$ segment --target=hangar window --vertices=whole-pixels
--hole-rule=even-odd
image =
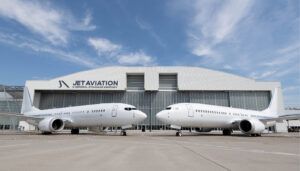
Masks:
[[[177,90],[178,87],[177,82],[177,74],[159,74],[159,90]]]
[[[144,90],[144,74],[127,74],[127,89],[130,90]]]

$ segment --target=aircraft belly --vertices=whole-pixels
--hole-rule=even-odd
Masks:
[[[82,114],[84,115],[76,115],[72,117],[72,126],[75,127],[82,127],[95,126],[99,126],[100,124],[99,120],[97,116],[98,115],[92,114],[94,115],[89,114],[91,115]]]
[[[181,120],[177,120],[177,122],[173,122],[172,124],[179,125],[186,127],[193,127],[210,128],[227,128],[232,126],[228,120],[230,118],[220,116],[214,117],[216,116],[196,116],[194,117],[187,117],[186,119],[179,121]]]

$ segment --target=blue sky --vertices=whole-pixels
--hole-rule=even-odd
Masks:
[[[0,7],[0,50],[1,54],[0,71],[0,84],[15,85],[24,85],[25,80],[36,79],[48,79],[84,70],[105,66],[115,65],[134,66],[153,66],[160,65],[169,66],[178,65],[203,67],[227,72],[259,80],[270,81],[281,81],[283,88],[286,106],[300,106],[300,1],[294,0],[266,0],[262,1],[258,0],[175,0],[171,1],[155,0],[113,0],[109,1],[99,0],[82,1],[78,0],[69,1],[65,0],[55,1],[35,1],[1,0]]]

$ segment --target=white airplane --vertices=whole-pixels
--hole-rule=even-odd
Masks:
[[[272,99],[268,108],[262,111],[258,111],[241,109],[236,108],[211,105],[195,103],[182,103],[174,104],[169,106],[164,110],[156,114],[157,119],[165,123],[170,124],[171,128],[177,129],[176,136],[182,136],[181,127],[194,127],[199,132],[208,132],[215,128],[219,128],[223,129],[223,135],[231,135],[233,129],[239,129],[245,134],[253,136],[260,136],[263,131],[267,128],[275,125],[276,121],[281,121],[287,119],[299,119],[300,115],[298,114],[292,116],[290,115],[279,115],[277,106],[278,104],[278,89],[276,88]]]
[[[22,115],[18,115],[31,124],[36,125],[42,133],[49,133],[61,131],[65,128],[71,128],[71,134],[79,134],[79,128],[88,128],[95,131],[105,127],[121,127],[122,129],[121,135],[127,136],[125,129],[130,128],[132,124],[136,124],[142,121],[147,118],[147,115],[135,107],[131,105],[120,103],[108,103],[98,104],[79,106],[59,108],[54,109],[40,110],[33,106],[27,89],[25,86],[24,91],[24,98],[22,106]]]

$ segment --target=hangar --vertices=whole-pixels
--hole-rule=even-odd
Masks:
[[[183,102],[191,102],[233,107],[237,108],[257,110],[262,110],[268,107],[274,89],[281,86],[280,82],[269,82],[259,81],[223,72],[197,67],[180,67],[176,66],[158,67],[127,67],[113,66],[111,67],[104,67],[76,73],[48,80],[37,80],[27,81],[25,85],[28,89],[34,106],[40,109],[46,109],[73,106],[84,105],[89,104],[118,102],[132,104],[144,112],[148,115],[147,119],[139,125],[135,125],[135,129],[140,129],[145,128],[148,130],[167,129],[166,125],[157,120],[155,115],[167,106],[171,104]],[[284,111],[281,88],[278,96],[280,100],[279,108]],[[276,126],[274,131],[280,131],[280,129],[287,129],[285,127]]]

